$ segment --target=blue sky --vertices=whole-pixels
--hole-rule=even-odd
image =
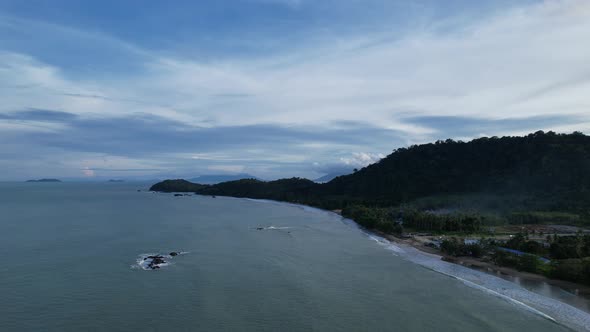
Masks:
[[[90,179],[192,177],[203,174],[246,173],[269,179],[287,176],[318,177],[328,172],[351,170],[378,160],[398,147],[445,138],[468,139],[483,136],[523,134],[538,130],[590,132],[590,44],[585,42],[590,34],[590,2],[583,0],[520,1],[420,0],[415,1],[375,0],[259,0],[154,2],[138,1],[4,1],[0,1],[0,148],[0,180],[20,180],[35,177],[85,178]]]

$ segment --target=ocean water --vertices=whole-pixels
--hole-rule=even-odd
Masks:
[[[391,245],[375,241],[349,222],[335,215],[297,206],[231,198],[193,196],[185,197],[136,191],[148,185],[124,183],[85,184],[65,183],[2,183],[0,187],[0,258],[0,331],[523,331],[568,331],[559,320],[496,294],[480,285],[469,285],[471,281],[449,276],[408,254],[408,249],[393,250]],[[169,264],[158,270],[146,270],[139,264],[147,254],[166,253],[182,250],[182,255],[167,259]]]

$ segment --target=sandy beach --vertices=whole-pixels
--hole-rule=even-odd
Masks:
[[[373,232],[377,235],[397,244],[410,246],[425,253],[435,256],[444,261],[460,265],[497,276],[506,280],[511,280],[516,279],[526,282],[542,282],[557,287],[561,288],[576,295],[590,300],[590,287],[584,285],[561,280],[548,278],[542,275],[519,271],[513,268],[498,266],[490,262],[484,261],[480,259],[469,257],[455,257],[443,254],[440,250],[426,246],[422,238],[418,239],[414,238],[404,239],[392,235],[379,232]],[[589,308],[583,306],[582,310],[588,311]]]

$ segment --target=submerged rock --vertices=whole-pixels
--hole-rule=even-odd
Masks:
[[[154,256],[149,256],[145,258],[144,257],[144,261],[151,259],[148,264],[147,267],[150,269],[159,269],[161,264],[163,264],[168,263],[164,260],[164,256],[158,255],[152,255]]]
[[[159,269],[165,266],[169,263],[168,260],[173,258],[182,254],[182,251],[173,251],[168,254],[156,254],[152,255],[140,256],[140,258],[137,262],[140,267],[145,270],[152,270]]]

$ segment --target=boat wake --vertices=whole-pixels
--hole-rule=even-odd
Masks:
[[[293,229],[293,227],[281,226],[268,226],[266,227],[261,226],[252,228],[260,231],[265,230],[286,230]]]

